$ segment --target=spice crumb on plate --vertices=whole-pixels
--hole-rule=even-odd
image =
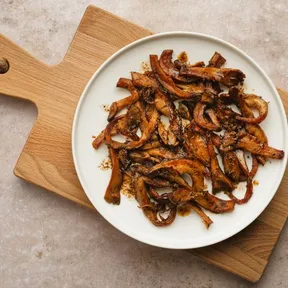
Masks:
[[[184,51],[180,52],[180,53],[177,57],[178,60],[182,62],[188,62],[188,56],[186,52]]]
[[[192,210],[192,209],[191,205],[184,204],[180,206],[179,206],[177,210],[178,214],[179,215],[183,217],[186,216],[190,215],[190,214]]]
[[[106,157],[108,158],[103,159],[99,165],[97,166],[101,169],[99,170],[105,171],[111,169],[112,169],[112,163],[110,157]]]
[[[103,104],[99,106],[106,112],[109,112],[110,110],[110,106],[107,104]]]
[[[140,68],[141,72],[144,72],[142,73],[146,72],[151,71],[150,66],[147,61],[143,61],[141,64]]]
[[[132,188],[132,186],[131,177],[126,174],[123,174],[123,181],[121,189],[121,193],[127,197],[130,198],[134,198],[135,196],[135,192]]]
[[[255,186],[259,185],[259,181],[255,180],[253,180],[253,185]]]

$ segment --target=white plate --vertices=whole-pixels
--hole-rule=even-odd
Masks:
[[[90,80],[81,97],[76,111],[73,125],[72,140],[73,157],[78,176],[84,190],[91,202],[104,218],[122,232],[140,241],[159,247],[183,249],[201,247],[213,244],[226,239],[239,232],[257,218],[269,203],[274,195],[280,183],[285,170],[287,159],[287,126],[285,112],[279,96],[271,81],[260,67],[246,54],[231,44],[210,36],[195,33],[183,32],[170,32],[147,37],[137,41],[123,48],[107,60],[97,71]],[[214,222],[207,231],[196,212],[184,217],[178,216],[172,225],[163,228],[153,226],[138,207],[136,200],[121,195],[121,204],[117,206],[106,203],[103,197],[110,178],[111,170],[101,171],[98,166],[107,155],[107,148],[102,146],[97,152],[91,146],[92,139],[91,135],[97,135],[107,124],[107,114],[101,105],[105,105],[130,94],[123,89],[116,88],[117,80],[121,77],[130,77],[130,71],[139,71],[142,62],[148,61],[150,54],[160,54],[165,49],[174,49],[174,56],[183,51],[187,52],[191,63],[203,60],[207,62],[216,50],[227,59],[226,67],[241,69],[246,75],[246,91],[261,95],[265,100],[270,102],[268,118],[261,124],[267,135],[271,146],[285,151],[285,159],[268,161],[264,167],[260,167],[255,179],[259,180],[259,185],[254,187],[254,194],[248,203],[242,206],[236,205],[235,210],[231,213],[217,215],[207,212]],[[235,194],[238,196],[243,195],[246,189],[241,189]]]

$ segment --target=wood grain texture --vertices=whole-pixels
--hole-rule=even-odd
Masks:
[[[31,132],[14,170],[15,175],[67,198],[88,207],[93,208],[82,189],[77,177],[72,159],[71,144],[71,134],[73,117],[80,95],[91,76],[106,59],[122,47],[136,40],[152,34],[147,30],[93,6],[89,6],[86,11],[64,60],[56,66],[49,66],[40,62],[0,34],[0,56],[9,59],[10,69],[6,74],[0,74],[0,93],[14,97],[18,97],[34,102],[38,109],[38,118]],[[288,173],[286,168],[286,173],[279,189],[266,210],[248,227],[233,237],[227,240],[212,246],[188,251],[197,255],[209,262],[221,267],[250,281],[257,282],[263,273],[269,258],[287,218],[288,210],[288,196],[286,192],[288,188]],[[288,113],[288,93],[278,90],[281,97]]]

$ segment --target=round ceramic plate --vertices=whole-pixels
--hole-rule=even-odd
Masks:
[[[84,190],[91,202],[106,220],[122,232],[142,242],[161,247],[182,249],[203,247],[226,239],[239,232],[257,218],[269,203],[274,195],[280,183],[284,173],[287,160],[287,124],[283,106],[279,96],[271,81],[260,67],[246,54],[231,44],[210,36],[186,32],[171,32],[151,36],[132,43],[120,50],[106,61],[97,71],[90,80],[81,97],[75,114],[72,137],[73,158],[78,176]],[[120,76],[130,78],[130,71],[141,71],[141,62],[148,62],[149,54],[160,54],[165,49],[174,49],[174,55],[178,55],[182,51],[186,51],[189,57],[189,62],[192,63],[203,60],[207,63],[215,51],[221,53],[227,60],[225,67],[238,68],[246,74],[245,86],[247,91],[262,96],[265,100],[270,102],[268,118],[260,125],[265,130],[271,146],[285,151],[285,160],[268,160],[264,167],[260,167],[255,179],[260,183],[255,186],[253,196],[247,204],[241,206],[237,204],[233,212],[224,214],[218,214],[207,213],[214,222],[207,231],[196,212],[184,217],[177,216],[175,221],[168,227],[156,227],[152,225],[139,208],[135,199],[121,195],[121,202],[119,206],[106,203],[103,197],[111,175],[111,170],[102,171],[99,166],[108,155],[107,148],[103,144],[97,151],[92,148],[92,135],[97,135],[107,124],[107,113],[103,107],[130,94],[127,90],[115,87]],[[245,194],[245,186],[239,186],[235,194],[240,197]],[[227,199],[224,194],[217,194],[220,198]]]

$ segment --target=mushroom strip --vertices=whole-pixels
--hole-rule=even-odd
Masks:
[[[158,120],[158,114],[156,110],[154,110],[151,118],[147,126],[144,130],[140,139],[136,141],[132,141],[127,143],[123,143],[113,140],[112,141],[111,132],[113,128],[115,124],[116,125],[120,118],[116,118],[108,124],[105,130],[105,140],[106,144],[110,146],[114,149],[121,149],[121,148],[129,150],[141,147],[144,144],[149,140],[152,134],[156,128]]]
[[[244,81],[245,75],[243,72],[237,69],[226,68],[222,68],[200,67],[193,67],[185,66],[180,69],[180,75],[188,77],[194,77],[203,79],[211,81],[216,81],[228,87],[229,87],[240,84]]]
[[[188,204],[190,205],[190,207],[201,217],[203,222],[207,229],[208,229],[213,222],[210,218],[210,217],[205,214],[203,210],[199,207],[200,206],[192,202]]]
[[[172,61],[172,58],[173,50],[164,50],[161,55],[160,58],[160,66],[165,73],[169,76],[180,82],[189,83],[189,79],[179,75],[179,70],[176,69]],[[191,83],[191,80],[190,81]]]
[[[212,140],[208,138],[208,151],[210,155],[211,162],[210,163],[212,182],[212,189],[213,193],[216,193],[222,191],[230,191],[230,192],[234,190],[234,186],[232,181],[227,177],[225,175],[221,169],[218,162],[216,153],[214,149],[214,147],[212,143]]]
[[[205,191],[203,195],[196,195],[193,200],[199,204],[202,207],[212,212],[217,214],[222,213],[230,212],[234,210],[235,202],[236,201],[230,200],[223,200],[212,195],[206,191]]]
[[[223,200],[212,195],[206,191],[204,191],[201,193],[195,193],[188,189],[180,188],[170,193],[168,193],[168,199],[174,204],[181,204],[186,203],[193,200],[197,203],[202,207],[216,214],[230,212],[234,209],[235,201],[233,200]]]
[[[142,177],[138,177],[135,182],[136,195],[136,199],[138,202],[145,216],[156,226],[165,226],[169,225],[175,220],[176,214],[176,206],[171,206],[169,210],[169,214],[166,218],[162,217],[161,212],[166,212],[164,211],[157,211],[156,207],[151,202],[148,196],[148,194],[146,186],[145,181]]]
[[[204,92],[203,87],[204,86],[195,86],[194,90],[192,91],[188,91],[182,90],[176,86],[176,85],[173,81],[172,77],[169,76],[165,74],[165,73],[160,66],[157,55],[150,55],[150,61],[151,67],[154,73],[156,78],[163,87],[169,92],[173,94],[179,98],[185,99],[189,99],[200,95]]]
[[[120,88],[128,89],[132,95],[118,101],[112,103],[109,110],[108,121],[114,120],[113,119],[118,112],[129,105],[133,104],[134,103],[139,99],[139,95],[138,92],[133,85],[131,80],[129,79],[124,78],[120,78],[116,86]]]
[[[211,59],[209,61],[208,67],[220,68],[226,61],[226,60],[220,53],[216,52],[215,52]]]
[[[185,173],[189,174],[191,178],[193,183],[192,187],[193,191],[203,191],[204,189],[204,180],[205,168],[200,162],[196,160],[184,159],[177,159],[179,160],[174,160],[166,161],[154,166],[150,171],[150,174],[155,174],[156,171],[160,169],[166,168],[170,168],[176,171],[180,174],[185,174]]]
[[[119,160],[115,151],[111,148],[109,148],[109,152],[112,163],[112,173],[104,198],[108,203],[116,204],[119,205],[120,203],[120,191],[123,179],[123,177],[122,173],[120,169],[120,165]]]
[[[246,191],[245,195],[243,199],[238,199],[238,198],[234,196],[232,192],[226,192],[227,195],[239,205],[247,203],[251,197],[253,193],[253,187],[252,180],[255,175],[256,175],[258,168],[258,162],[255,156],[252,156],[252,168],[249,174],[247,181],[246,187]]]
[[[216,126],[214,123],[210,122],[206,119],[204,115],[205,109],[207,105],[203,103],[199,102],[198,102],[195,107],[194,112],[194,118],[196,123],[201,127],[208,130],[214,131],[218,131],[218,133],[221,129],[221,126],[218,125],[218,121],[217,119]]]
[[[254,118],[240,116],[236,116],[236,119],[240,120],[247,123],[258,124],[264,120],[267,117],[268,113],[268,103],[265,101],[260,97],[256,95],[251,94],[247,95],[246,94],[242,96],[242,100],[240,101],[244,101],[247,106],[253,108],[257,109],[259,113],[259,116]]]
[[[174,103],[164,94],[159,91],[156,94],[156,99],[162,99],[160,100],[164,102],[161,104],[159,104],[163,107],[162,110],[159,106],[159,110],[157,109],[157,105],[156,104],[156,108],[158,111],[162,112],[164,109],[163,114],[169,118],[169,122],[170,124],[169,128],[173,133],[177,139],[181,140],[182,138],[182,132],[181,125],[180,123],[176,112]],[[165,110],[163,106],[163,105],[165,101]]]
[[[141,88],[158,88],[158,85],[156,80],[147,76],[147,75],[136,72],[131,72],[132,82],[134,85],[135,86]]]
[[[190,153],[196,158],[201,161],[204,166],[209,166],[210,164],[210,157],[207,146],[206,141],[206,139],[204,135],[202,136],[200,132],[195,131],[193,127],[193,122],[190,122],[190,125],[186,127],[184,135],[184,146],[186,149],[188,153]]]
[[[266,144],[260,142],[256,137],[251,135],[251,134],[246,133],[245,135],[239,138],[237,144],[237,148],[246,150],[247,151],[253,154],[260,155],[268,158],[275,159],[282,159],[284,156],[284,152],[283,150],[279,150],[271,147]]]

